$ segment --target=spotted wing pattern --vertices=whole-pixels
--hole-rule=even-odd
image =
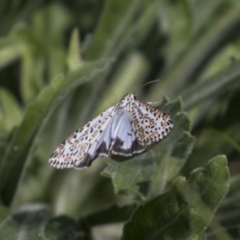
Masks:
[[[173,127],[173,123],[170,117],[166,114],[160,110],[153,107],[145,102],[140,101],[135,99],[135,101],[131,101],[131,105],[130,103],[129,108],[131,118],[132,128],[136,135],[138,141],[140,145],[145,146],[145,147],[149,145],[160,141],[168,135],[170,131]]]
[[[129,94],[122,98],[120,102],[114,106],[108,109],[76,131],[65,140],[56,150],[52,155],[49,160],[50,165],[60,169],[73,167],[77,169],[81,169],[90,166],[94,160],[100,155],[108,156],[111,155],[121,155],[126,157],[143,152],[147,146],[153,143],[158,142],[167,136],[167,135],[173,127],[173,124],[170,117],[161,111],[144,102],[137,100],[133,94]]]
[[[112,118],[115,113],[115,105],[103,112],[95,118],[76,131],[71,135],[61,144],[58,147],[55,151],[50,157],[49,162],[52,167],[63,169],[64,168],[70,168],[74,167],[80,169],[91,165],[92,161],[96,158],[98,154],[104,155],[108,155],[109,143],[102,142],[102,139],[105,135],[110,122],[111,122]]]

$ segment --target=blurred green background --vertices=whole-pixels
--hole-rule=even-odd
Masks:
[[[91,168],[81,171],[52,169],[48,163],[49,156],[62,141],[75,130],[102,111],[116,103],[127,93],[134,92],[138,99],[151,102],[159,102],[166,96],[170,101],[180,97],[183,109],[191,121],[191,133],[196,139],[195,145],[184,158],[184,164],[181,164],[159,193],[163,193],[170,188],[170,181],[179,175],[189,177],[192,170],[202,167],[212,158],[219,154],[227,156],[230,173],[229,181],[230,189],[215,215],[211,229],[222,233],[223,239],[239,239],[240,209],[239,203],[240,193],[240,143],[240,59],[240,2],[236,0],[157,0],[113,0],[97,1],[91,0],[61,1],[47,1],[1,0],[0,5],[0,203],[0,221],[4,220],[23,206],[31,204],[40,204],[46,211],[46,219],[63,214],[78,219],[116,203],[123,205],[140,202],[128,194],[123,195],[115,194],[112,180],[113,176],[106,178],[100,175],[106,164],[103,159],[97,159]],[[210,230],[204,233],[205,239],[219,239]],[[153,80],[160,80],[147,85],[143,85]],[[77,236],[71,239],[86,239]],[[121,232],[121,226],[116,233]],[[105,237],[101,239],[114,239]]]

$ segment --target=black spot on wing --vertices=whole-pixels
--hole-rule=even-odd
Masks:
[[[91,166],[91,165],[93,161],[94,160],[90,154],[86,153],[85,157],[84,158],[79,164],[75,164],[74,166],[76,169],[80,169]]]
[[[58,155],[58,152],[56,151],[52,153],[50,157],[51,158],[49,159],[54,158]]]
[[[107,146],[105,141],[103,141],[99,147],[97,151],[99,156],[99,154],[102,155],[108,155],[109,152],[108,151]]]
[[[87,152],[84,158],[79,164],[75,164],[74,166],[76,169],[80,169],[91,166],[92,162],[100,155],[106,155],[104,156],[108,155],[108,150],[105,142],[103,141],[95,151],[96,152],[92,155],[91,155],[88,153]]]
[[[124,141],[119,138],[116,138],[113,143],[111,148],[110,153],[114,155],[131,156],[135,154],[143,152],[145,149],[146,148],[138,143],[137,139],[134,140],[129,148],[123,148]]]

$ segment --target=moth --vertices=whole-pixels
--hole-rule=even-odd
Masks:
[[[160,141],[166,137],[173,127],[173,123],[169,115],[156,108],[145,102],[139,100],[132,94],[127,94],[115,105],[109,108],[77,130],[72,134],[61,144],[58,147],[50,157],[49,162],[51,166],[59,169],[70,168],[83,169],[81,168],[89,167],[92,163],[99,155],[104,156],[118,155],[128,157],[141,153],[146,150],[147,146]]]

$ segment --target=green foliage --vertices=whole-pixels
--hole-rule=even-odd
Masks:
[[[142,182],[148,182],[155,176],[161,176],[161,179],[158,179],[158,183],[155,182],[154,184],[164,185],[177,174],[184,164],[192,150],[195,141],[188,131],[190,130],[190,123],[185,113],[179,112],[181,109],[181,104],[180,100],[173,101],[168,103],[165,99],[159,106],[159,108],[168,113],[171,117],[174,123],[174,127],[169,136],[158,144],[154,146],[145,153],[141,154],[140,156],[136,156],[124,162],[116,162],[108,159],[108,167],[104,169],[102,174],[111,178],[114,186],[115,193],[126,192],[128,195],[135,196],[139,194],[139,187],[135,185]],[[159,187],[152,189],[152,194],[159,194]],[[160,169],[157,168],[157,163],[162,165]],[[164,168],[163,164],[167,164]]]
[[[159,196],[140,207],[134,212],[130,221],[125,225],[124,230],[123,239],[180,239],[193,239],[203,232],[210,220],[214,212],[222,199],[226,194],[228,190],[228,186],[227,182],[228,178],[228,170],[226,166],[227,162],[225,156],[219,156],[210,160],[204,168],[199,168],[192,172],[189,178],[179,177],[174,180],[172,189],[166,193]]]
[[[0,109],[0,131],[1,137],[5,137],[10,131],[20,123],[22,116],[22,111],[18,103],[15,98],[10,92],[5,89],[0,89],[0,100],[1,104]]]
[[[19,127],[15,132],[11,142],[9,145],[3,160],[2,158],[3,165],[0,173],[2,177],[1,180],[0,189],[2,193],[2,200],[8,205],[11,201],[14,192],[20,177],[21,170],[23,167],[30,151],[34,143],[34,138],[36,138],[39,131],[43,126],[47,119],[48,115],[51,111],[62,99],[70,91],[75,87],[83,83],[83,81],[87,81],[95,75],[100,73],[98,72],[103,70],[106,62],[101,63],[97,62],[98,63],[88,63],[79,69],[73,71],[66,76],[60,75],[53,80],[50,85],[45,87],[35,100],[31,102],[26,109],[25,114]],[[11,179],[13,173],[16,178]],[[5,159],[11,159],[8,161]]]
[[[0,239],[187,239],[237,239],[239,235],[239,175],[240,129],[239,119],[240,85],[240,37],[238,31],[240,23],[240,3],[234,0],[158,1],[145,0],[56,2],[50,1],[12,1],[2,0],[0,10],[0,214]],[[143,101],[156,101],[153,105],[170,115],[174,124],[173,130],[163,141],[151,146],[142,154],[129,158],[118,157],[105,159],[106,167],[102,158],[97,159],[90,168],[80,172],[75,170],[53,170],[47,163],[49,156],[60,142],[87,121],[118,101],[124,94],[132,92]],[[161,78],[158,82],[145,85],[148,81]]]

